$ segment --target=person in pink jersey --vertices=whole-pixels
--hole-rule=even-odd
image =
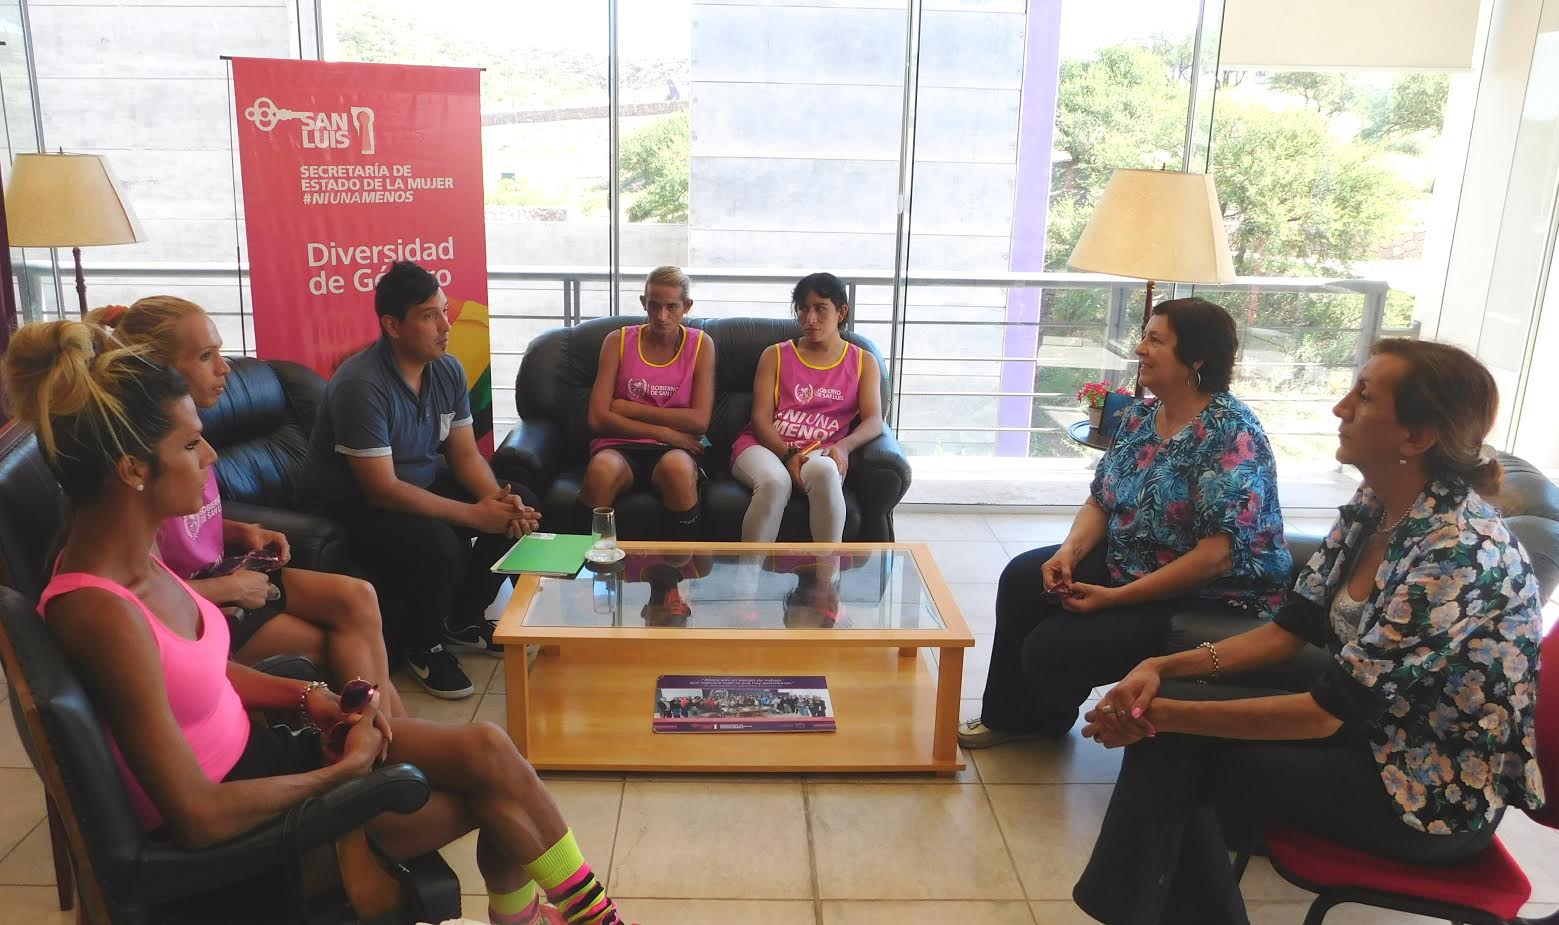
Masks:
[[[668,511],[667,536],[676,539],[694,539],[701,511],[699,489],[704,475],[698,463],[712,411],[715,363],[714,347],[705,333],[681,324],[693,304],[688,277],[677,267],[664,266],[651,271],[640,298],[649,322],[611,332],[604,340],[589,405],[588,422],[594,438],[578,503],[587,509],[610,506],[624,490],[653,487]],[[579,510],[574,519],[588,525],[589,510]]]
[[[388,719],[379,693],[368,689],[350,713],[327,686],[263,674],[228,658],[228,630],[221,612],[151,553],[154,536],[166,520],[199,512],[215,453],[202,437],[202,424],[183,376],[149,358],[145,346],[126,347],[110,329],[83,320],[28,324],[16,332],[0,365],[0,385],[20,426],[30,427],[71,508],[61,549],[39,608],[50,634],[84,686],[114,751],[140,823],[154,837],[191,849],[212,845],[269,822],[304,800],[366,775],[380,761],[411,762],[424,772],[433,791],[423,808],[406,815],[385,813],[364,827],[385,855],[398,861],[423,855],[478,829],[477,864],[487,887],[490,921],[503,925],[536,925],[563,920],[572,925],[621,925],[614,905],[592,872],[550,794],[504,730],[491,723],[446,724],[411,718]],[[315,727],[303,733],[267,724],[265,713],[292,710]],[[210,922],[231,919],[218,898],[206,912]],[[342,728],[344,739],[318,733]]]
[[[249,665],[276,654],[300,654],[320,665],[338,684],[362,677],[379,685],[387,712],[394,716],[406,715],[400,695],[391,682],[377,598],[372,585],[353,577],[286,567],[290,552],[286,536],[261,525],[224,519],[215,468],[209,470],[199,511],[164,522],[157,534],[156,547],[162,561],[204,597],[220,606],[228,618],[233,657]],[[180,297],[156,296],[140,299],[130,306],[112,306],[92,312],[88,320],[111,327],[122,342],[143,349],[149,359],[177,370],[189,384],[191,397],[199,408],[215,407],[225,390],[229,367],[221,352],[223,341],[214,323],[201,307]],[[258,551],[274,554],[269,573],[247,565],[224,575],[206,577],[230,549],[243,553]]]
[[[735,478],[754,492],[743,521],[744,542],[774,542],[793,488],[808,497],[812,539],[817,542],[841,542],[845,520],[843,481],[848,472],[850,453],[882,433],[880,374],[877,362],[858,346],[846,342],[840,332],[850,312],[845,284],[831,273],[814,273],[798,281],[791,300],[803,335],[764,351],[755,376],[751,422],[733,444],[731,471]]]

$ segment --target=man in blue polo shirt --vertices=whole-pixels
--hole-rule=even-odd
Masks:
[[[328,384],[317,418],[300,494],[304,504],[344,523],[355,559],[367,570],[378,594],[391,653],[404,653],[411,673],[433,695],[454,700],[474,693],[473,685],[447,646],[501,656],[484,613],[505,578],[489,570],[517,536],[535,529],[539,519],[523,486],[500,486],[476,444],[465,376],[459,362],[447,354],[450,325],[446,298],[433,275],[413,262],[395,263],[375,287],[375,307],[382,333],[378,341],[344,361]]]

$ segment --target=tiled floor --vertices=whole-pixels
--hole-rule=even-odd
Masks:
[[[969,768],[954,779],[918,777],[855,779],[838,776],[751,778],[551,775],[550,783],[581,844],[629,916],[648,925],[872,925],[956,921],[964,925],[1081,925],[1089,920],[1069,901],[1070,889],[1090,849],[1121,758],[1075,733],[1062,743],[1017,745],[968,754]],[[929,542],[980,644],[966,659],[965,716],[977,712],[993,625],[994,581],[1011,555],[1062,539],[1070,519],[1056,516],[900,513],[895,520],[901,540]],[[0,925],[70,922],[56,910],[40,789],[10,723],[0,721]],[[1532,878],[1535,898],[1527,914],[1545,914],[1559,907],[1559,836],[1512,811],[1500,833]],[[449,703],[419,693],[403,678],[408,706],[416,715],[449,720],[504,719],[503,680],[496,661],[465,659],[484,695]],[[1257,860],[1243,882],[1254,924],[1299,925],[1309,897]],[[444,852],[463,880],[466,916],[485,922],[485,904],[471,836]],[[1421,918],[1342,906],[1326,920],[1337,925],[1427,922]],[[1290,523],[1290,529],[1315,532],[1328,522]]]

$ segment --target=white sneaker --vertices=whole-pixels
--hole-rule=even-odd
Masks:
[[[1036,732],[1006,731],[993,729],[985,725],[978,718],[965,721],[959,725],[957,735],[959,745],[965,749],[981,749],[1015,741],[1043,738],[1043,734]]]

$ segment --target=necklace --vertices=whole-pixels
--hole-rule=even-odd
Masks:
[[[1411,504],[1396,521],[1388,528],[1382,528],[1376,529],[1373,533],[1374,536],[1380,536],[1392,533],[1405,522],[1412,509]],[[1382,515],[1382,520],[1384,519],[1385,511]]]

